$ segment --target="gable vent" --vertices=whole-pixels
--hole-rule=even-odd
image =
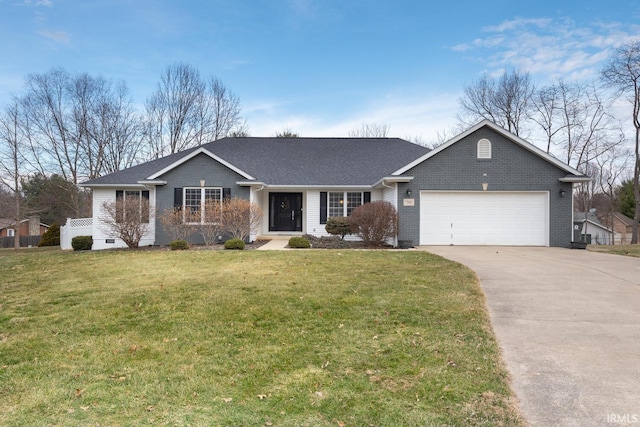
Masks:
[[[491,150],[491,143],[488,139],[482,138],[484,139],[479,140],[477,144],[477,158],[480,159],[491,159],[492,155]]]

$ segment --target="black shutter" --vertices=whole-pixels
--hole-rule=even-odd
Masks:
[[[183,202],[183,188],[174,188],[174,209],[179,210],[183,209],[182,208]]]
[[[327,222],[327,192],[320,192],[320,224],[326,224]]]
[[[371,201],[371,192],[364,192],[363,195],[363,204],[372,202]]]
[[[149,198],[149,194],[150,194],[148,190],[143,190],[141,193],[142,198],[141,201],[141,221],[144,223],[149,223],[150,209]]]
[[[231,199],[231,188],[223,188],[222,192],[223,200],[227,200]]]

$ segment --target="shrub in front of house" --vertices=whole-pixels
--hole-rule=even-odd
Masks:
[[[288,246],[291,248],[311,248],[310,241],[304,237],[298,236],[294,236],[289,239]]]
[[[331,217],[328,218],[325,226],[325,230],[330,234],[340,236],[343,240],[346,234],[351,234],[351,228],[350,221],[348,217]]]
[[[71,245],[74,251],[76,251],[91,250],[93,242],[92,237],[93,236],[77,236],[73,238],[72,237]]]
[[[361,205],[353,211],[350,220],[353,234],[358,235],[368,247],[377,247],[384,246],[387,241],[393,239],[397,236],[398,224],[398,216],[395,207],[390,203],[386,201],[376,201]]]
[[[237,238],[234,238],[227,240],[224,245],[225,250],[226,249],[235,250],[242,250],[245,248],[245,244],[244,240]]]
[[[40,241],[38,245],[39,247],[50,246],[60,246],[60,225],[55,221],[49,228],[42,236]]]
[[[172,251],[175,250],[187,250],[189,249],[189,245],[187,241],[185,240],[180,239],[178,240],[174,240],[170,242],[170,248]]]

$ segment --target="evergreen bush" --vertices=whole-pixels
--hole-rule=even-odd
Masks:
[[[325,226],[325,230],[330,234],[335,235],[339,235],[343,240],[346,234],[351,234],[351,225],[348,217],[331,217],[328,218]]]
[[[187,250],[189,249],[189,245],[187,241],[185,240],[180,239],[178,240],[174,240],[170,242],[170,247],[172,251],[175,250]]]
[[[227,240],[224,245],[225,250],[226,249],[237,250],[242,250],[245,248],[245,244],[244,240],[237,238],[234,238]]]
[[[93,242],[92,237],[93,236],[77,236],[73,238],[72,239],[71,244],[74,251],[76,251],[91,250]]]
[[[42,236],[40,241],[38,245],[39,247],[50,246],[60,246],[60,225],[55,221],[49,228]]]
[[[298,236],[294,236],[296,237],[291,237],[289,240],[288,246],[291,248],[311,248],[310,241],[304,237]]]

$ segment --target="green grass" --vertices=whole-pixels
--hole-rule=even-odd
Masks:
[[[424,252],[392,251],[326,251],[197,251],[13,252],[0,257],[0,425],[127,425],[298,426],[515,426],[524,424],[518,415],[476,278],[463,266]]]
[[[621,255],[636,257],[640,257],[640,245],[636,244],[632,245],[628,244],[629,245],[590,245],[586,248],[591,251]]]

